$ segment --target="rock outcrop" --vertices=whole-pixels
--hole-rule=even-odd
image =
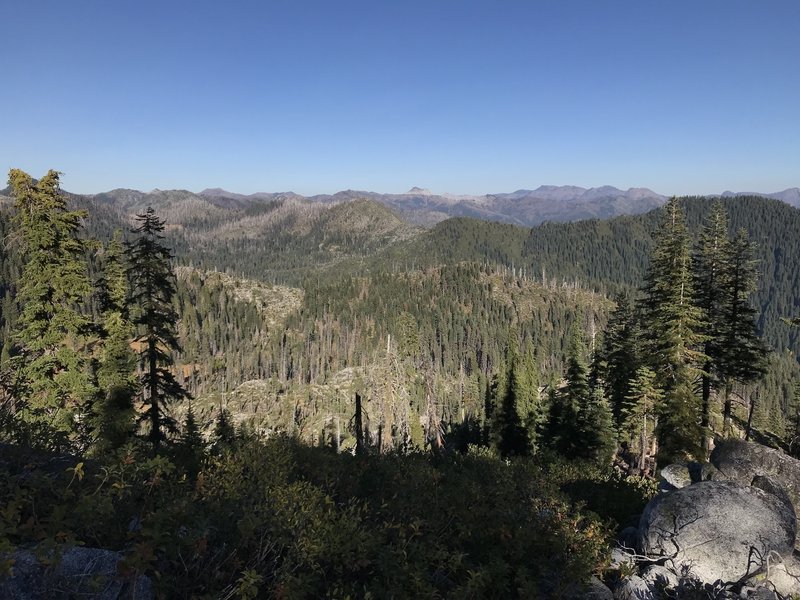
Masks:
[[[795,459],[777,450],[758,444],[741,440],[721,440],[716,446],[710,457],[711,462],[721,473],[726,479],[746,485],[753,485],[754,478],[766,476],[777,482],[791,500],[797,514],[800,507],[800,460]],[[796,545],[796,549],[800,550],[800,546]]]
[[[793,509],[781,499],[760,489],[731,482],[706,481],[660,495],[646,507],[640,522],[640,548],[643,554],[653,557],[666,557],[679,572],[685,571],[704,583],[743,581],[763,568],[769,555],[791,556],[796,534],[796,519]]]
[[[632,545],[633,532],[628,527],[620,534],[619,545],[612,557],[609,579],[618,581],[613,591],[616,599],[656,599],[670,597],[693,597],[697,594],[717,598],[768,598],[778,600],[800,596],[800,563],[793,556],[798,536],[797,508],[800,504],[800,461],[761,445],[737,440],[726,440],[717,444],[708,464],[693,462],[666,466],[662,471],[661,492],[645,507]]]
[[[0,598],[11,600],[39,600],[44,599],[65,600],[75,598],[98,600],[152,600],[154,596],[150,580],[145,575],[126,579],[119,576],[117,566],[122,557],[119,553],[102,549],[70,546],[55,554],[51,552],[45,561],[39,560],[35,554],[28,550],[18,550],[11,555],[13,574],[0,582]]]

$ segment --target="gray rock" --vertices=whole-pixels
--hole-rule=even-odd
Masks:
[[[724,476],[733,481],[750,485],[756,475],[765,475],[774,477],[789,494],[796,507],[800,498],[800,461],[789,456],[777,450],[758,444],[741,440],[730,439],[718,442],[711,455],[711,462]]]
[[[720,579],[726,582],[736,582],[759,570],[770,553],[776,552],[783,557],[791,554],[796,534],[796,517],[781,499],[756,488],[731,482],[705,481],[658,496],[648,504],[641,518],[639,531],[641,552],[653,557],[671,557],[674,569],[682,573],[685,568],[695,577],[705,583],[712,583]]]
[[[763,586],[756,587],[748,586],[744,586],[740,593],[740,598],[748,600],[781,600],[775,591]]]
[[[759,444],[738,440],[730,439],[718,442],[711,455],[710,460],[721,472],[728,479],[744,484],[750,485],[756,476],[769,476],[776,480],[789,496],[797,514],[800,503],[800,461],[781,452]],[[795,546],[800,551],[800,540],[795,540],[799,544]]]
[[[677,488],[662,478],[659,479],[659,480],[657,489],[658,493],[664,493],[675,490]]]
[[[702,463],[698,465],[696,476],[696,482],[703,481],[722,481],[728,479],[711,463]]]
[[[775,496],[782,501],[796,514],[792,501],[787,491],[772,477],[765,475],[756,475],[753,479],[751,485],[766,492],[767,493]]]
[[[724,481],[727,479],[717,467],[710,463],[703,463],[700,467],[700,481]]]
[[[13,575],[0,582],[0,598],[11,600],[39,600],[45,598],[58,600],[76,598],[99,600],[152,600],[154,594],[149,578],[142,576],[127,580],[118,576],[117,565],[122,558],[119,553],[102,549],[79,547],[68,547],[61,549],[61,555],[50,553],[45,565],[29,550],[17,550],[13,555]]]
[[[637,527],[625,527],[619,534],[617,538],[618,546],[624,550],[636,551],[639,537]]]
[[[614,600],[661,600],[661,597],[652,586],[641,577],[635,575],[623,579],[619,582],[614,591],[613,596]]]
[[[611,561],[609,567],[612,570],[632,570],[636,564],[636,559],[631,553],[622,548],[614,547],[611,552]]]
[[[674,488],[679,489],[687,486],[692,483],[692,479],[688,464],[684,463],[676,463],[665,466],[660,472],[660,477]]]
[[[579,597],[582,600],[613,600],[614,596],[610,589],[596,577],[592,576],[585,589],[581,593]]]
[[[646,568],[641,576],[644,581],[654,589],[675,588],[679,583],[679,577],[672,571],[664,566],[656,565],[652,565]]]
[[[785,558],[782,563],[772,564],[762,573],[748,580],[747,584],[754,589],[763,588],[767,588],[773,590],[783,597],[791,597],[800,595],[800,561],[791,556]]]

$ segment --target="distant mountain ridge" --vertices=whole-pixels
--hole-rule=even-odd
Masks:
[[[721,194],[721,197],[754,196],[760,196],[780,200],[794,207],[800,208],[800,188],[794,187],[782,191],[768,194],[749,192],[736,192],[726,191]]]
[[[291,191],[241,194],[218,188],[208,188],[198,193],[182,190],[153,190],[149,192],[120,188],[97,194],[80,196],[93,199],[97,204],[124,210],[130,213],[139,212],[151,205],[166,211],[171,215],[193,213],[207,209],[213,213],[232,209],[245,210],[265,203],[278,202],[308,203],[328,206],[356,200],[371,200],[390,208],[412,225],[430,226],[452,217],[468,217],[531,227],[546,222],[569,222],[595,218],[601,219],[645,213],[663,204],[667,197],[647,188],[630,188],[625,191],[612,186],[591,187],[543,185],[535,189],[520,189],[513,192],[479,195],[440,194],[421,187],[413,187],[404,193],[394,194],[349,189],[330,194],[304,196]],[[780,200],[794,207],[800,207],[800,188],[795,187],[772,193],[740,192],[725,191],[713,197],[760,196]],[[7,188],[0,192],[0,196],[7,196],[10,192]]]
[[[386,194],[369,191],[346,190],[331,194],[323,194],[306,197],[290,192],[243,195],[216,188],[205,189],[198,194],[204,197],[240,202],[273,200],[293,198],[328,204],[368,198],[398,211],[409,222],[422,225],[432,225],[447,218],[461,216],[532,226],[546,221],[565,222],[590,218],[608,218],[619,215],[644,213],[664,203],[667,197],[646,188],[633,188],[621,190],[612,186],[603,186],[589,189],[576,186],[556,186],[548,185],[532,190],[522,189],[514,192],[482,195],[466,195],[438,194],[424,188],[414,187],[402,194]]]

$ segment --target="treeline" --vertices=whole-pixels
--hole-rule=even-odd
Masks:
[[[652,473],[657,459],[705,458],[712,436],[752,435],[759,424],[784,436],[782,440],[771,439],[796,452],[798,396],[795,386],[797,370],[776,356],[771,358],[757,333],[757,312],[749,302],[756,287],[755,247],[744,228],[729,236],[728,218],[723,203],[715,203],[706,218],[701,233],[692,240],[681,201],[673,198],[664,208],[643,285],[635,296],[621,296],[589,366],[582,332],[575,331],[568,357],[564,387],[552,390],[546,401],[533,392],[531,372],[512,350],[505,376],[491,385],[487,394],[488,433],[483,439],[505,455],[531,453],[540,445],[548,446],[568,456],[609,459],[619,443],[618,454],[632,471]],[[750,387],[745,415],[734,411],[735,392]],[[761,403],[762,394],[773,399],[768,411]],[[776,391],[784,395],[783,406],[775,406]]]
[[[120,231],[106,244],[81,236],[85,211],[70,210],[59,188],[59,174],[51,170],[37,182],[20,170],[12,169],[9,175],[16,210],[11,235],[22,266],[16,283],[14,320],[8,318],[10,311],[3,311],[12,333],[5,340],[0,368],[0,429],[3,439],[26,445],[101,454],[130,442],[138,433],[145,433],[154,451],[178,428],[167,406],[188,396],[171,369],[178,342],[174,331],[177,318],[172,302],[175,290],[171,251],[162,244],[164,224],[151,209],[137,217],[132,241],[123,243]]]
[[[408,267],[430,264],[451,264],[461,261],[488,262],[523,272],[528,278],[540,280],[544,285],[560,285],[577,281],[584,287],[611,295],[636,289],[645,276],[654,242],[654,235],[660,227],[660,211],[654,211],[641,215],[619,217],[607,220],[594,219],[570,223],[546,223],[530,229],[463,218],[445,220],[413,242],[387,250],[386,257],[377,258]],[[782,326],[782,318],[800,313],[800,306],[795,290],[800,289],[800,241],[796,234],[800,227],[800,211],[780,201],[757,197],[737,197],[719,199],[728,214],[728,232],[731,236],[744,227],[754,245],[754,256],[758,264],[759,277],[752,301],[759,311],[758,331],[770,348],[779,351],[789,349],[800,355],[800,331]],[[679,198],[685,214],[687,229],[692,237],[698,236],[714,202],[702,197]]]

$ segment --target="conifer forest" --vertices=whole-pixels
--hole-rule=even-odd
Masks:
[[[32,175],[12,168],[0,206],[0,579],[13,573],[15,548],[83,546],[121,553],[120,578],[147,577],[156,598],[575,598],[592,575],[606,581],[622,575],[609,570],[613,541],[657,492],[660,468],[675,462],[706,462],[715,445],[730,438],[754,441],[800,459],[800,209],[762,196],[668,198],[659,208],[639,214],[525,226],[458,216],[423,225],[371,198],[326,203],[288,196],[242,200],[191,192],[119,190],[85,197],[62,190],[58,171]]]

